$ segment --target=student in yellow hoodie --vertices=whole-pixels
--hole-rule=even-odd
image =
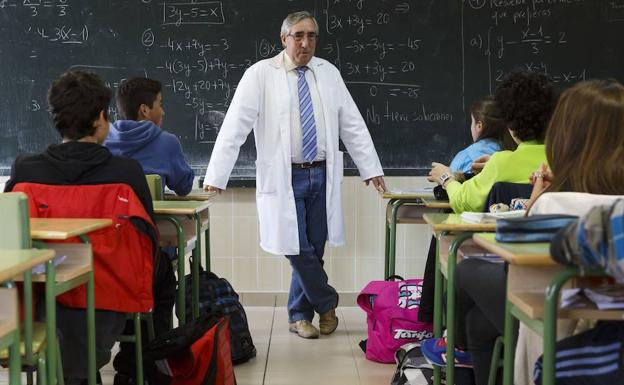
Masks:
[[[511,135],[520,144],[515,151],[504,151],[493,154],[480,173],[463,184],[450,180],[444,180],[445,166],[436,164],[429,180],[438,180],[447,190],[454,212],[469,211],[481,211],[492,185],[497,182],[527,183],[533,171],[547,161],[544,140],[547,126],[556,102],[556,96],[552,85],[544,75],[522,71],[514,71],[505,77],[495,92],[495,97],[507,122]],[[505,289],[506,274],[504,264],[469,259],[459,264],[456,273],[456,325],[455,358],[457,367],[472,367],[476,384],[487,384],[494,341],[497,336],[502,334],[504,322]],[[423,341],[421,348],[423,355],[434,365],[445,366],[446,341],[443,337]]]
[[[480,173],[463,183],[456,182],[449,167],[439,163],[434,163],[427,179],[442,186],[447,190],[450,204],[455,213],[466,211],[482,211],[489,192],[493,185],[498,182],[527,183],[530,174],[546,161],[544,143],[545,129],[556,100],[554,89],[545,75],[520,70],[515,70],[508,74],[497,88],[494,97],[508,125],[509,132],[518,145],[516,151],[501,151],[493,154]]]

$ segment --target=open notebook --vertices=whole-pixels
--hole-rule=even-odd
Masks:
[[[475,223],[479,223],[494,222],[498,219],[515,218],[520,217],[524,217],[526,214],[526,210],[515,210],[513,211],[495,213],[471,212],[465,212],[461,213],[461,219],[466,222]]]

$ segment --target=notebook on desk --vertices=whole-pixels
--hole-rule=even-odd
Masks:
[[[512,211],[494,213],[472,212],[464,212],[460,215],[462,220],[466,222],[473,223],[483,223],[494,222],[498,219],[502,219],[522,217],[526,216],[526,210],[516,210]]]

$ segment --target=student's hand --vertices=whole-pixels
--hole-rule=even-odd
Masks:
[[[527,203],[528,211],[532,207],[534,203],[539,197],[550,185],[552,181],[552,173],[548,167],[543,163],[538,170],[532,173],[529,179],[530,183],[533,184],[533,188],[528,205]]]
[[[435,183],[440,184],[440,177],[444,174],[446,174],[452,177],[453,175],[449,167],[440,163],[433,162],[432,164],[432,168],[427,177],[427,180]]]
[[[214,192],[221,194],[222,190],[222,189],[210,185],[206,185],[205,187],[204,185],[204,191],[211,193],[209,192],[216,193]]]
[[[372,183],[375,188],[380,194],[384,193],[388,191],[385,184],[383,177],[384,176],[377,176],[366,180],[365,183],[368,186],[371,181]]]
[[[539,182],[541,182],[544,188],[549,187],[553,177],[552,173],[548,166],[542,163],[537,171],[533,172],[529,177],[529,182],[533,185]]]
[[[483,155],[475,159],[471,166],[471,170],[474,175],[475,175],[481,172],[487,162],[490,158],[490,155]]]

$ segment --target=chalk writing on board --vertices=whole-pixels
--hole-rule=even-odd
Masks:
[[[209,25],[214,24],[219,25],[225,23],[225,17],[223,11],[223,6],[221,2],[217,1],[210,1],[208,2],[198,2],[184,3],[180,2],[162,3],[163,19],[162,26],[171,25],[179,26],[186,25],[202,25],[200,24]]]

